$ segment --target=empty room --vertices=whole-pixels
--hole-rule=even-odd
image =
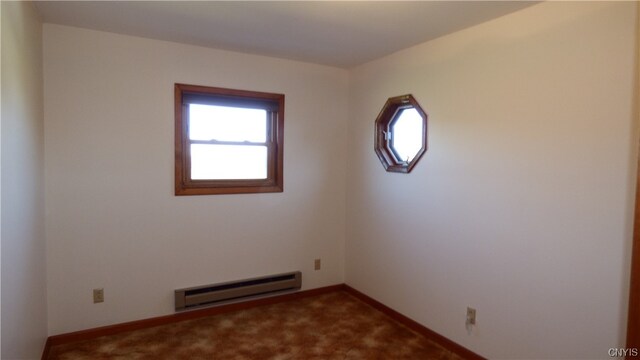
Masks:
[[[348,1],[1,1],[1,116],[0,141],[1,359],[607,359],[640,357],[640,217],[637,205],[639,123],[638,2]]]

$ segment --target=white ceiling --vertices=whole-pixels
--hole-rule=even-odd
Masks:
[[[379,58],[394,52],[529,6],[535,2],[508,1],[217,1],[38,1],[36,6],[45,22],[60,24],[157,39],[310,62],[346,68]]]

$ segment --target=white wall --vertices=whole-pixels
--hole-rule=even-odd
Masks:
[[[39,359],[47,334],[44,215],[44,177],[42,83],[42,26],[38,15],[30,2],[3,2],[1,4],[2,43],[1,56],[1,155],[1,237],[2,241],[1,266],[1,309],[2,359]]]
[[[634,179],[637,137],[634,123],[635,3],[552,3],[539,4],[524,10],[394,54],[352,69],[350,104],[346,273],[347,283],[469,349],[489,358],[515,359],[520,358],[608,358],[607,349],[624,345]],[[386,173],[373,151],[373,121],[388,97],[412,93],[429,115],[429,149],[410,175]],[[464,326],[466,306],[477,307],[478,326],[468,335]]]
[[[346,206],[346,163],[342,160],[346,150],[348,75],[347,70],[48,24],[44,25],[45,125],[48,267],[49,335],[173,313],[173,289],[301,269],[304,289],[343,283]],[[284,193],[177,197],[173,195],[174,123],[173,86],[175,82],[281,93],[285,93]],[[92,288],[105,288],[105,303],[92,304]],[[313,271],[313,259],[322,258],[323,270]]]

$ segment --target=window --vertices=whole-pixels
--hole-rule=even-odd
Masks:
[[[179,84],[175,84],[175,195],[225,194],[272,192],[283,192],[283,153],[284,95],[267,93]]]
[[[402,95],[404,96],[393,97],[388,99],[376,120],[375,150],[386,171],[393,172],[409,173],[427,149],[427,116],[412,95]]]

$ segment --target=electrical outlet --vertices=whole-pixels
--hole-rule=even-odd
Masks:
[[[475,325],[476,323],[476,310],[475,308],[467,307],[466,324],[469,325]]]
[[[316,270],[320,270],[321,268],[321,259],[315,259],[314,264],[314,269]]]
[[[93,303],[100,303],[104,302],[104,289],[102,288],[96,288],[98,289],[93,289]]]

